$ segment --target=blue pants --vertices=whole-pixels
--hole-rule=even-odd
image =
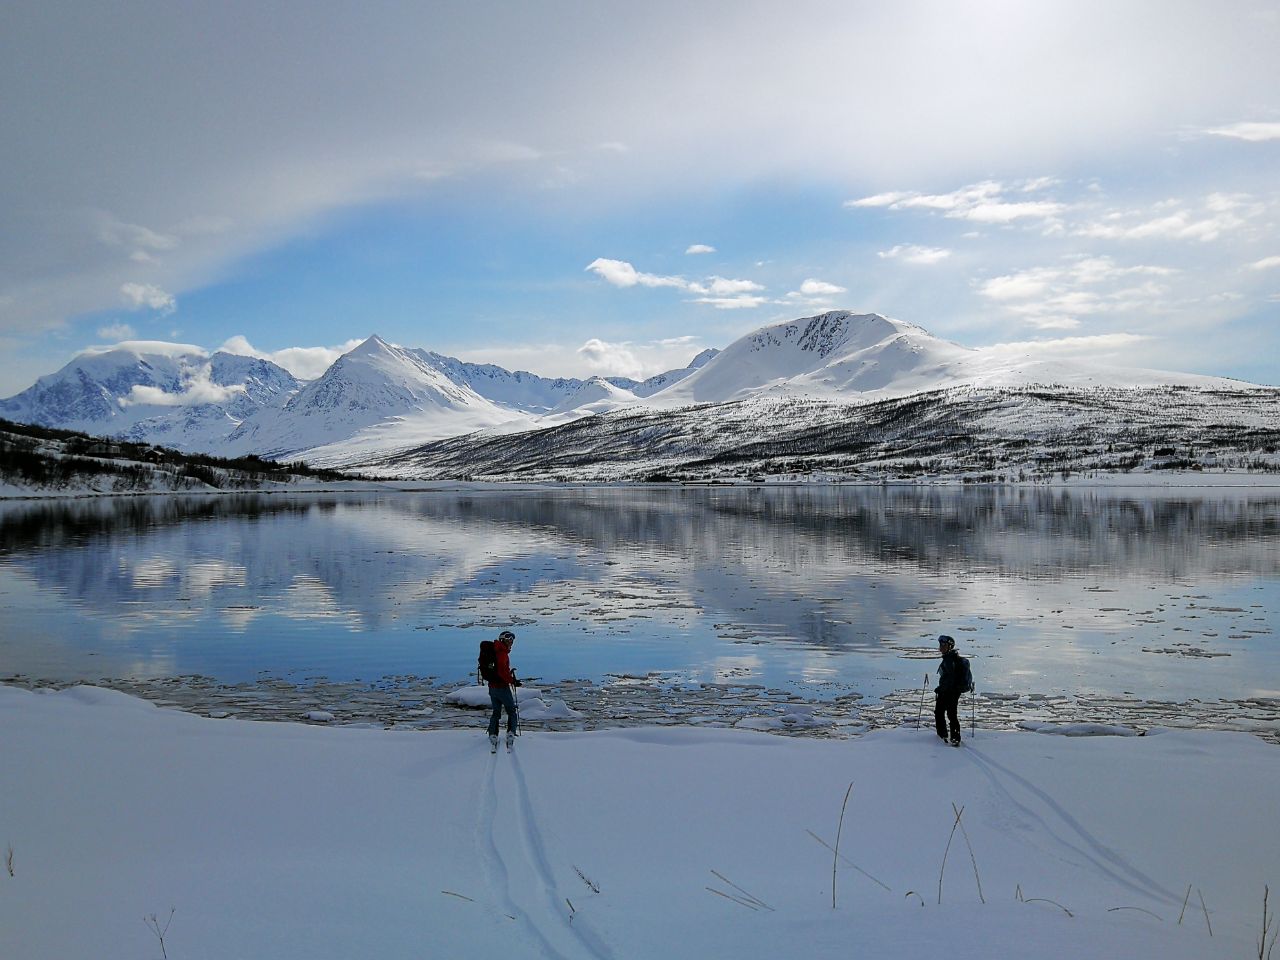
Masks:
[[[518,723],[518,712],[512,688],[491,686],[489,691],[492,707],[492,711],[488,727],[488,735],[496,737],[498,733],[501,713],[505,709],[507,716],[507,732],[512,735],[516,734]]]

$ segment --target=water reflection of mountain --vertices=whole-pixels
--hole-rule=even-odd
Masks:
[[[978,569],[993,575],[1055,578],[1083,571],[1170,578],[1276,573],[1276,545],[1280,540],[1280,496],[1147,497],[1106,492],[1005,488],[800,487],[770,488],[589,488],[518,495],[487,493],[413,500],[406,506],[415,516],[538,531],[610,553],[644,549],[713,562],[749,562],[765,556],[797,564],[857,563],[875,566],[905,564],[935,574]]]
[[[215,627],[246,630],[257,616],[277,615],[365,632],[386,628],[390,617],[444,615],[458,603],[482,599],[496,616],[564,608],[568,601],[586,599],[594,609],[634,613],[648,597],[758,630],[763,635],[799,638],[826,646],[870,646],[889,633],[902,612],[934,597],[946,601],[956,581],[976,576],[1016,584],[1082,577],[1164,582],[1276,575],[1280,497],[1252,495],[1142,497],[1125,493],[1008,488],[748,487],[594,487],[535,490],[491,489],[415,494],[295,496],[160,497],[9,504],[0,509],[0,560],[40,585],[109,617],[141,600],[151,616],[170,624],[213,615]],[[953,615],[963,608],[962,598],[953,597]]]

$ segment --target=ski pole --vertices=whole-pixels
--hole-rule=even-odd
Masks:
[[[918,730],[921,724],[924,698],[927,690],[929,676],[926,672],[924,679],[918,712],[916,729]]]
[[[976,737],[976,688],[971,688],[971,739]]]

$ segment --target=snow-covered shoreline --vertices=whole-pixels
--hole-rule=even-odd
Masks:
[[[527,732],[511,755],[490,756],[479,729],[424,733],[207,719],[88,686],[44,693],[0,685],[1,848],[12,851],[12,875],[0,870],[0,955],[7,958],[160,956],[160,945],[142,917],[172,918],[164,946],[172,958],[413,956],[702,957],[992,956],[1222,958],[1255,955],[1264,884],[1280,885],[1280,845],[1274,832],[1274,797],[1280,794],[1280,752],[1250,735],[1156,729],[1143,737],[1064,737],[982,731],[960,751],[945,747],[928,730],[885,730],[851,741],[782,738],[746,731],[640,728],[582,733]],[[833,911],[831,849],[841,836]],[[964,833],[952,834],[953,806],[963,810]],[[841,828],[841,798],[853,783]]]
[[[852,692],[830,698],[817,698],[749,683],[695,683],[659,674],[647,676],[614,676],[605,681],[563,680],[521,689],[522,717],[539,729],[580,732],[654,726],[752,730],[804,737],[851,738],[874,731],[929,724],[920,689],[899,689],[875,698]],[[301,683],[274,676],[229,685],[202,676],[96,679],[95,685],[199,716],[273,722],[303,722],[393,730],[446,731],[477,728],[489,703],[487,688],[406,676],[371,681],[337,682],[313,678]],[[1229,700],[1150,701],[1135,696],[1018,694],[982,691],[964,702],[966,722],[979,731],[1035,730],[1076,735],[1083,729],[1105,727],[1117,735],[1141,735],[1157,727],[1244,732],[1280,745],[1280,699],[1264,697]],[[75,682],[56,683],[16,675],[0,678],[0,683],[32,690],[70,688]]]
[[[996,488],[1019,490],[1063,489],[1073,491],[1140,491],[1144,494],[1247,491],[1280,489],[1280,473],[1164,471],[1138,475],[1119,473],[1040,480],[966,483],[961,478],[949,477],[881,481],[826,479],[719,480],[712,482],[650,482],[606,481],[574,483],[548,480],[527,482],[382,479],[333,483],[297,483],[235,489],[114,491],[83,487],[63,489],[36,489],[0,483],[0,500],[59,500],[158,497],[179,497],[361,493],[412,493],[475,490],[520,490],[665,486],[836,486],[900,488],[940,487],[961,489]]]

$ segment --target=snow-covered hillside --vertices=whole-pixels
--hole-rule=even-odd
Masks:
[[[368,465],[377,473],[417,478],[526,479],[607,481],[661,479],[693,480],[812,476],[875,480],[941,477],[989,481],[1039,479],[1081,472],[1126,473],[1176,469],[1280,472],[1280,390],[1261,388],[1215,389],[1173,386],[1165,387],[961,387],[861,403],[765,397],[669,410],[623,410],[542,430],[501,436],[454,437]]]

